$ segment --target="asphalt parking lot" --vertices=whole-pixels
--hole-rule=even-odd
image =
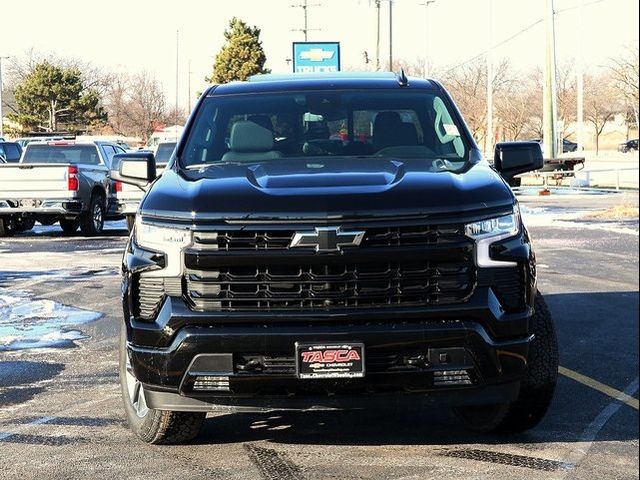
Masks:
[[[152,447],[137,441],[126,427],[119,394],[117,371],[117,343],[120,318],[118,268],[127,233],[122,223],[114,223],[98,238],[66,237],[53,226],[0,241],[0,478],[97,478],[344,479],[563,479],[638,479],[638,219],[592,215],[618,205],[638,206],[638,192],[618,195],[562,197],[522,197],[523,214],[534,239],[539,263],[539,285],[555,317],[561,353],[561,374],[553,406],[542,424],[526,434],[513,436],[486,436],[467,433],[447,409],[411,410],[377,410],[255,414],[235,413],[208,418],[203,432],[192,445]]]

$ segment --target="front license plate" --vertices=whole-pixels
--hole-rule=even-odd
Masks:
[[[365,376],[364,349],[364,343],[320,344],[296,343],[296,367],[298,377],[304,379],[331,378],[359,378]]]

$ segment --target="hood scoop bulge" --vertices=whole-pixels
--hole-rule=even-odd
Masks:
[[[281,161],[253,166],[247,169],[247,179],[256,187],[267,190],[278,189],[350,188],[367,187],[387,187],[399,182],[404,174],[404,166],[402,162],[396,161],[364,159],[342,159],[338,161],[315,160],[288,162]]]

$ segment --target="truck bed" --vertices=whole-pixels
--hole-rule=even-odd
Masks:
[[[10,199],[14,200],[27,199],[68,199],[77,197],[77,192],[68,190],[68,172],[71,164],[57,164],[34,163],[30,164],[6,164],[0,165],[0,199]]]

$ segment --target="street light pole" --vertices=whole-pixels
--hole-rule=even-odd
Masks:
[[[545,29],[546,33],[545,48],[545,69],[543,99],[543,121],[544,147],[547,158],[556,158],[558,153],[557,122],[557,97],[555,47],[554,3],[554,0],[546,0],[545,11]]]
[[[430,40],[429,42],[430,37],[429,18],[429,6],[437,0],[427,0],[423,3],[421,5],[425,6],[425,28],[426,32],[425,39],[425,58],[424,77],[428,79],[429,73],[429,48]]]
[[[389,71],[393,71],[393,0],[389,0]]]
[[[492,32],[493,26],[493,17],[492,0],[488,0],[488,45],[486,61],[487,61],[487,131],[485,137],[485,151],[490,153],[493,148],[493,142],[494,138],[493,129],[493,78],[494,74],[493,70],[493,36]]]
[[[381,0],[375,0],[375,5],[377,14],[376,33],[376,63],[375,65],[376,71],[380,71],[380,23],[381,15],[380,17]]]
[[[579,46],[577,76],[577,144],[578,144],[577,148],[580,153],[584,150],[584,0],[581,0],[579,8],[578,24],[579,26]]]
[[[3,87],[2,74],[2,62],[4,59],[8,59],[11,57],[7,56],[0,56],[0,137],[4,137],[3,120],[3,110],[2,101],[3,103],[2,94]]]
[[[176,30],[176,56],[175,61],[176,59],[175,70],[175,83],[176,87],[175,96],[175,107],[174,118],[175,132],[176,138],[178,133],[177,127],[178,123],[179,94],[179,30]]]

